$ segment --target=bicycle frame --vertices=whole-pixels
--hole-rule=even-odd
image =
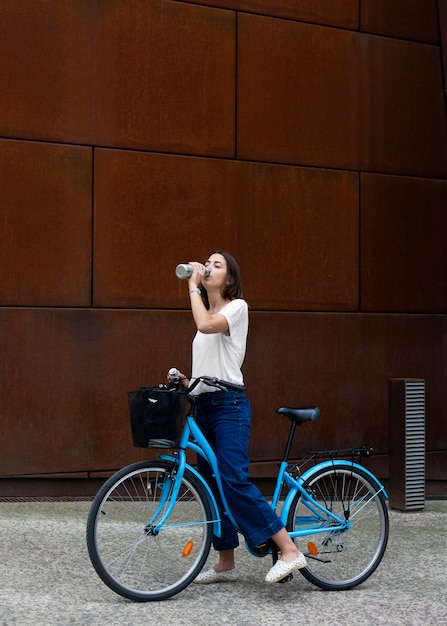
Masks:
[[[208,484],[198,472],[197,470],[187,463],[186,450],[189,449],[204,457],[212,469],[223,505],[225,512],[228,516],[232,524],[237,528],[237,524],[231,512],[224,494],[217,462],[216,456],[214,452],[197,424],[191,413],[187,415],[179,445],[179,449],[175,456],[170,455],[158,454],[160,459],[176,462],[176,475],[183,476],[186,468],[193,473],[202,483],[207,493],[212,507],[213,515],[213,532],[217,537],[221,537],[221,523],[220,516],[216,500]],[[180,481],[173,480],[174,484],[172,494],[169,500],[169,504],[161,519],[155,524],[155,530],[161,527],[172,511],[178,492]],[[160,511],[163,507],[161,503],[154,517],[156,519]],[[154,524],[155,519],[150,522]]]
[[[156,533],[161,528],[171,513],[176,501],[181,481],[175,481],[175,475],[183,476],[185,469],[193,473],[202,483],[208,496],[212,509],[213,532],[217,537],[221,537],[221,520],[216,500],[209,486],[197,470],[187,463],[186,450],[191,450],[204,457],[211,467],[226,514],[236,529],[238,527],[224,494],[218,466],[216,456],[196,422],[192,411],[187,415],[179,445],[179,450],[174,456],[162,454],[157,455],[162,459],[175,462],[176,467],[175,474],[170,484],[165,486],[160,504],[150,523]],[[278,507],[281,493],[285,484],[288,490],[280,515],[282,522],[286,525],[291,504],[297,492],[301,493],[303,503],[309,509],[310,515],[302,520],[303,528],[289,533],[292,538],[327,532],[329,526],[320,524],[331,518],[330,528],[331,532],[348,530],[352,525],[353,517],[347,520],[328,510],[318,502],[308,493],[303,485],[314,473],[325,467],[331,468],[347,463],[342,460],[333,460],[320,462],[308,470],[297,480],[287,472],[288,464],[285,460],[281,462],[277,477],[271,505],[275,512]],[[368,474],[377,488],[377,493],[382,492],[388,497],[383,486],[377,480],[373,474],[358,464],[351,462],[352,467],[361,469]],[[356,514],[364,508],[360,507]]]
[[[349,462],[353,469],[359,469],[366,472],[376,486],[377,491],[351,516],[349,520],[345,520],[318,503],[306,490],[304,486],[313,474],[325,468],[331,469],[346,465],[346,460],[331,460],[318,463],[300,476],[298,480],[294,478],[286,471],[288,466],[286,461],[281,462],[271,506],[276,512],[283,486],[287,486],[289,490],[284,502],[280,517],[286,526],[290,508],[296,492],[300,492],[303,502],[313,516],[300,518],[301,523],[308,526],[288,533],[292,538],[305,536],[311,534],[327,533],[328,526],[313,526],[308,524],[326,521],[329,516],[332,521],[330,528],[331,532],[349,530],[352,525],[352,520],[361,512],[368,502],[382,492],[387,499],[388,497],[384,487],[371,472],[358,464],[353,462]]]

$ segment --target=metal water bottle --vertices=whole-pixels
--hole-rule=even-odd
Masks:
[[[176,266],[175,273],[178,279],[187,279],[191,276],[193,272],[193,268],[191,264],[187,264],[183,263]],[[209,276],[210,272],[208,266],[205,270],[205,276]]]

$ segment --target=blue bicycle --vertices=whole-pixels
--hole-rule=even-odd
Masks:
[[[87,523],[87,546],[92,563],[98,575],[115,593],[134,601],[159,601],[177,594],[190,584],[202,569],[209,554],[213,534],[220,536],[221,520],[215,498],[208,485],[188,460],[188,450],[202,455],[212,467],[226,513],[237,529],[237,525],[223,491],[215,455],[200,430],[194,418],[196,397],[189,394],[190,409],[187,413],[178,449],[174,452],[158,454],[158,460],[137,462],[121,469],[108,479],[100,489],[91,506]],[[288,461],[296,426],[319,418],[319,407],[294,408],[280,407],[276,412],[292,421],[271,504],[293,539],[299,539],[299,546],[306,556],[309,566],[299,571],[307,580],[325,590],[347,590],[361,584],[375,571],[385,552],[389,531],[389,521],[384,487],[374,475],[360,464],[362,458],[372,454],[372,449],[365,447],[340,451],[311,452],[305,463],[290,465]],[[255,557],[271,555],[274,563],[278,557],[276,546],[269,542],[248,551]],[[204,376],[195,380],[189,392],[201,381],[222,390],[242,387],[217,379]],[[341,452],[350,459],[339,458]]]

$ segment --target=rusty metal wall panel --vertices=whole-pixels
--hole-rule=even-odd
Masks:
[[[98,74],[101,88],[97,92],[97,107],[101,119],[97,142],[102,145],[114,145],[220,156],[234,156],[235,64],[235,16],[228,12],[169,2],[117,2],[115,13],[108,8],[101,14],[101,35],[98,59]]]
[[[89,129],[93,125],[89,118],[95,111],[96,86],[94,80],[96,62],[94,51],[97,45],[94,28],[94,9],[99,3],[80,2],[76,5],[69,0],[29,2],[25,0],[18,0],[12,3],[7,0],[0,0],[0,52],[2,60],[0,67],[0,82],[8,88],[2,91],[0,102],[0,135],[6,137],[85,143],[92,139]]]
[[[252,307],[262,309],[358,310],[358,176],[352,173],[251,163],[157,155],[133,152],[97,150],[95,158],[94,299],[94,306],[182,308],[188,306],[186,285],[174,277],[174,268],[177,263],[196,259],[203,260],[215,248],[229,249],[238,259],[245,276],[245,293]]]
[[[113,0],[105,3],[88,1],[56,0],[30,3],[26,0],[17,0],[13,3],[0,0],[0,56],[0,83],[9,85],[0,98],[0,135],[57,141],[225,156],[234,156],[235,44],[235,17],[231,12],[161,1],[148,2]]]
[[[335,2],[331,0],[318,0],[318,2],[309,2],[309,0],[215,0],[194,0],[194,4],[199,4],[242,11],[261,14],[273,17],[279,17],[293,19],[301,21],[334,26],[350,29],[357,29],[359,20],[359,0],[339,0]],[[179,0],[183,2],[191,2],[191,0]]]
[[[416,176],[447,178],[447,127],[442,86],[442,69],[439,47],[369,36],[365,42],[361,35],[367,59],[363,68],[362,107],[361,155],[358,166],[361,170]]]
[[[447,176],[447,132],[439,51],[436,47],[282,20],[273,20],[251,15],[240,15],[238,22],[238,157],[242,158],[340,168],[440,177]]]
[[[24,305],[85,306],[91,303],[91,243],[92,233],[91,218],[92,152],[89,148],[40,143],[0,140],[0,201],[2,216],[0,223],[0,305]]]
[[[434,312],[443,313],[447,311],[447,250],[445,243],[447,228],[447,181],[416,179],[416,178],[362,174],[361,179],[361,307],[362,311]]]
[[[0,82],[7,87],[0,92],[0,198],[2,214],[0,257],[0,475],[100,476],[148,453],[132,448],[125,392],[140,385],[161,382],[173,364],[188,371],[193,327],[185,285],[173,277],[176,262],[203,258],[218,245],[231,250],[240,262],[252,318],[244,374],[254,413],[251,457],[260,467],[273,466],[282,452],[287,426],[274,412],[278,404],[320,404],[323,417],[314,425],[300,429],[294,453],[314,448],[367,443],[375,446],[381,468],[387,463],[388,378],[419,377],[427,380],[427,457],[440,459],[431,476],[443,478],[447,443],[445,400],[447,315],[444,242],[447,162],[447,140],[441,54],[445,57],[447,0],[438,0],[441,50],[433,33],[433,0],[423,3],[429,10],[416,19],[421,3],[398,0],[371,2],[356,0],[307,2],[303,0],[179,1],[0,0]],[[381,36],[356,32],[361,27]]]
[[[447,335],[447,316],[413,315],[312,314],[261,312],[251,314],[248,348],[244,369],[247,391],[252,403],[253,421],[251,448],[251,460],[274,460],[281,457],[290,422],[274,413],[278,406],[319,405],[322,417],[312,425],[303,425],[298,431],[292,454],[298,456],[308,450],[371,444],[377,454],[386,454],[388,450],[388,379],[401,376],[404,371],[408,377],[422,376],[427,382],[427,450],[443,450],[447,443],[447,423],[445,416],[444,381],[447,375],[447,360],[445,346]]]
[[[359,81],[360,61],[357,46],[358,37],[355,33],[281,20],[272,20],[250,15],[240,15],[238,22],[238,157],[280,162],[336,167],[351,167],[357,158],[356,138],[360,136]]]
[[[360,7],[360,27],[362,31],[388,36],[430,43],[438,43],[438,31],[437,0],[400,0],[361,0]]]
[[[193,325],[190,313],[138,311],[96,311],[89,309],[0,308],[1,375],[0,380],[0,432],[1,438],[0,475],[16,475],[108,470],[121,467],[134,460],[147,457],[149,453],[132,448],[126,393],[140,385],[164,383],[169,368],[175,364],[189,369]]]
[[[174,364],[189,372],[191,343],[195,328],[189,311],[162,311],[2,308],[0,312],[1,369],[0,386],[0,431],[1,437],[0,476],[15,475],[110,471],[135,460],[156,454],[132,448],[129,425],[126,392],[139,386],[163,381],[168,368]],[[324,314],[251,312],[247,355],[244,371],[248,394],[253,408],[252,461],[278,459],[282,452],[288,422],[274,413],[278,405],[318,404],[321,409],[321,420],[300,430],[292,454],[316,448],[360,444],[373,445],[378,454],[387,454],[388,378],[406,375],[424,377],[427,387],[427,450],[445,449],[447,441],[447,423],[444,418],[444,385],[447,369],[444,345],[447,331],[447,316]]]

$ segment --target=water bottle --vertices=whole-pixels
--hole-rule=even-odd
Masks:
[[[187,279],[191,276],[193,272],[193,268],[191,264],[187,264],[183,263],[176,266],[175,273],[178,279]],[[205,277],[209,276],[210,272],[209,268],[207,266],[205,269]]]

